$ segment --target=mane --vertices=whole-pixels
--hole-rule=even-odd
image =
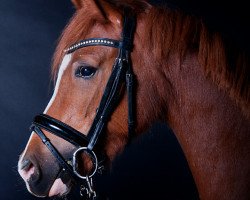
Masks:
[[[199,62],[206,72],[206,76],[212,80],[219,88],[227,93],[239,106],[247,117],[250,117],[250,107],[249,103],[250,95],[249,68],[250,64],[249,55],[234,44],[225,38],[218,32],[209,29],[202,19],[185,13],[181,10],[168,8],[161,5],[161,7],[153,6],[147,12],[147,17],[143,18],[146,24],[144,32],[145,34],[144,44],[145,48],[150,48],[150,52],[153,52],[155,58],[160,62],[165,62],[171,55],[175,54],[179,55],[181,61],[188,52],[197,52]],[[79,35],[83,36],[85,30],[89,30],[97,21],[94,13],[89,15],[88,19],[82,19],[80,15],[74,15],[69,24],[63,33],[58,47],[55,53],[52,70],[54,74],[57,70],[63,54],[63,49],[80,39]],[[148,6],[145,2],[138,0],[105,0],[119,10],[121,10],[125,7],[130,7],[139,17]]]

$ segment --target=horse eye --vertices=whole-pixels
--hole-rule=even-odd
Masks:
[[[91,78],[95,73],[97,69],[93,67],[89,66],[80,66],[76,71],[76,76],[79,77],[86,79]]]

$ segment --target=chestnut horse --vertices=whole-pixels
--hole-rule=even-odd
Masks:
[[[123,8],[130,8],[137,19],[131,56],[132,67],[136,78],[136,121],[135,134],[139,135],[157,120],[166,121],[175,134],[184,152],[199,192],[200,198],[205,200],[210,199],[250,199],[250,113],[249,98],[250,94],[249,73],[249,58],[244,51],[234,48],[231,44],[227,43],[219,33],[210,31],[202,20],[178,10],[153,6],[142,0],[129,0],[125,1],[111,0],[72,0],[76,8],[76,12],[62,34],[60,41],[56,50],[52,69],[56,82],[54,93],[44,113],[69,125],[83,134],[88,133],[95,115],[117,54],[117,49],[104,46],[92,46],[79,49],[70,54],[65,55],[65,51],[70,45],[83,39],[94,38],[108,38],[119,40],[123,25]],[[70,190],[71,182],[69,177],[67,181],[61,179],[58,175],[61,168],[59,164],[37,135],[33,131],[25,149],[20,157],[18,165],[20,174],[24,180],[29,191],[35,195],[42,197],[47,196],[64,195]],[[128,137],[127,118],[127,93],[120,100],[111,117],[105,129],[105,137],[101,140],[103,152],[110,163],[118,153],[122,151],[127,142]],[[47,136],[64,157],[71,157],[77,147],[45,130]],[[83,165],[86,169],[91,166]]]

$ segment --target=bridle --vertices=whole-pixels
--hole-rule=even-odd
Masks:
[[[78,49],[90,46],[105,46],[119,49],[118,50],[118,55],[114,63],[112,71],[106,86],[98,108],[97,112],[87,136],[84,135],[68,125],[60,121],[45,114],[40,114],[35,117],[30,130],[33,131],[39,136],[42,141],[57,160],[64,172],[69,174],[75,181],[81,184],[81,188],[80,193],[90,199],[97,199],[97,195],[94,189],[92,178],[97,172],[103,168],[103,153],[96,152],[97,147],[99,144],[97,143],[113,112],[119,102],[125,84],[126,84],[128,100],[128,141],[133,134],[134,124],[135,126],[133,98],[133,75],[131,61],[131,52],[133,48],[133,39],[136,22],[135,16],[130,15],[130,11],[126,10],[124,11],[123,28],[121,35],[121,40],[117,40],[105,38],[93,38],[82,40],[74,44],[65,50],[66,54],[72,53]],[[65,159],[45,135],[42,129],[43,129],[69,142],[77,147],[77,150],[74,152],[72,161]],[[84,153],[87,153],[91,159],[93,166],[91,172],[86,175],[80,175],[78,167],[77,158]]]

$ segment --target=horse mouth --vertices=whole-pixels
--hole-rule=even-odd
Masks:
[[[51,197],[58,196],[60,197],[65,196],[70,192],[71,188],[71,186],[67,184],[64,184],[60,178],[57,178],[54,182],[52,186],[49,191],[48,196]]]
[[[62,197],[67,195],[71,190],[74,184],[70,176],[63,170],[61,170],[58,175],[51,187],[48,194],[49,197],[55,196]]]
[[[38,197],[62,197],[67,195],[71,190],[74,184],[73,180],[64,170],[60,170],[58,174],[54,177],[56,178],[50,180],[51,185],[45,184],[47,181],[42,180],[41,178],[42,177],[37,174],[32,174],[28,180],[26,181],[26,185],[29,192],[35,196]]]

